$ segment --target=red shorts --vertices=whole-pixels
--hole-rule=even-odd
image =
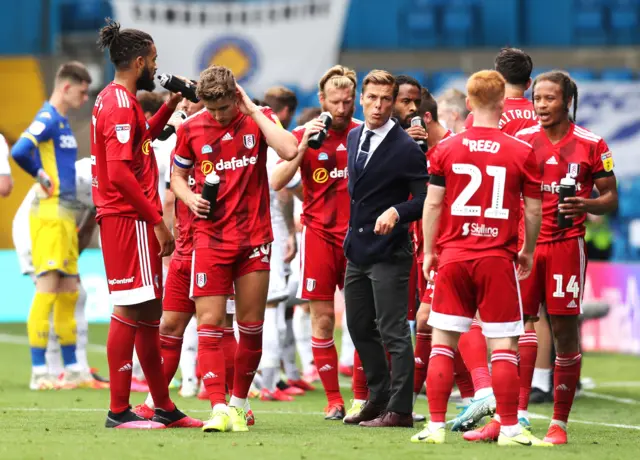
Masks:
[[[475,316],[479,312],[484,335],[490,338],[497,338],[521,336],[524,332],[522,309],[515,265],[513,261],[499,257],[484,257],[474,260],[448,263],[438,269],[438,282],[435,288],[428,325],[438,329],[463,333],[468,331]]]
[[[206,248],[194,248],[191,278],[190,298],[209,296],[230,296],[234,294],[234,281],[247,274],[258,271],[270,271],[271,244],[267,243],[256,248],[229,250]]]
[[[335,295],[336,287],[343,290],[346,265],[346,259],[342,246],[333,244],[321,237],[308,227],[303,227],[300,249],[300,259],[301,263],[300,280],[297,297],[304,300],[333,301]]]
[[[128,217],[109,215],[101,218],[99,222],[101,244],[111,303],[115,306],[134,305],[162,297],[162,262],[159,254],[160,248],[151,224]]]
[[[174,256],[171,260],[165,284],[163,304],[163,310],[190,313],[195,313],[195,305],[194,301],[190,299],[190,285],[192,265],[192,259],[178,258]]]
[[[540,305],[545,303],[548,314],[557,315],[580,315],[582,308],[583,289],[587,262],[584,240],[580,238],[572,238],[555,242],[538,244],[535,250],[533,268],[530,277],[520,282],[522,294],[524,315],[538,316]]]

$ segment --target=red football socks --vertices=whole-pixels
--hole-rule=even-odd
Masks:
[[[454,350],[450,347],[442,345],[433,345],[430,357],[427,374],[427,395],[429,404],[430,420],[436,423],[446,423],[445,419],[448,400],[453,387],[454,377]]]
[[[160,334],[161,356],[162,356],[163,372],[168,386],[175,375],[178,368],[181,355],[181,350],[183,341],[183,337],[178,337]]]
[[[132,360],[137,326],[136,322],[112,313],[107,342],[107,356],[109,368],[110,386],[110,410],[114,413],[121,413],[129,408],[129,400],[131,384],[132,368]]]
[[[261,359],[262,353],[262,341],[263,321],[258,322],[238,322],[239,340],[235,356],[235,369],[232,395],[237,398],[246,400],[249,389]]]
[[[333,338],[323,339],[312,337],[311,343],[314,361],[321,379],[329,404],[345,404],[340,392],[338,377],[338,357]]]
[[[432,333],[428,333],[416,332],[416,343],[414,353],[414,359],[415,363],[414,368],[414,387],[413,392],[417,394],[421,391],[426,379],[429,360],[431,352],[431,341]]]
[[[553,419],[567,423],[571,409],[580,375],[581,365],[581,353],[558,353],[556,357],[554,373],[554,404]]]
[[[518,361],[515,351],[505,350],[494,350],[491,358],[492,368],[492,382],[493,390],[496,401],[496,412],[500,417],[501,424],[504,426],[512,426],[518,423],[517,411],[518,407],[519,382],[518,371]]]
[[[528,407],[531,390],[533,375],[537,356],[538,342],[536,333],[534,329],[526,331],[520,338],[518,343],[520,359],[519,360],[519,370],[520,386],[518,410],[526,411]]]
[[[491,388],[492,381],[487,362],[487,348],[486,341],[479,324],[474,320],[470,329],[467,333],[463,333],[460,337],[458,348],[472,377],[475,392],[485,388]]]
[[[474,394],[474,387],[471,375],[466,366],[458,349],[455,354],[454,361],[454,380],[462,398],[473,398]]]
[[[168,385],[163,370],[159,329],[160,321],[138,321],[138,328],[135,339],[135,345],[137,353],[141,366],[146,378],[149,389],[156,407],[168,411],[172,411],[175,407],[169,396]]]
[[[354,399],[359,400],[368,400],[369,393],[368,391],[366,375],[363,368],[358,352],[354,350],[354,364],[352,380],[352,388],[354,395]]]
[[[234,333],[233,327],[226,327],[224,329],[222,341],[222,346],[224,354],[225,363],[226,381],[228,391],[231,395],[233,388],[235,361],[235,357],[237,349],[237,342]]]
[[[200,325],[198,328],[198,367],[202,375],[202,379],[212,407],[218,404],[226,404],[225,383],[225,364],[224,353],[222,347],[223,327],[208,325]]]

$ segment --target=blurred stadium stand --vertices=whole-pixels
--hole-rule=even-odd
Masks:
[[[359,83],[370,69],[379,67],[412,76],[437,94],[450,80],[491,65],[497,49],[505,45],[523,47],[532,55],[536,64],[535,74],[554,68],[565,68],[579,81],[627,81],[640,79],[640,0],[351,0],[343,37],[341,63],[356,68]],[[102,74],[96,87],[111,78],[112,67],[105,65],[104,55],[95,49],[96,31],[103,23],[105,16],[113,15],[109,0],[21,0],[17,2],[5,2],[0,20],[0,56],[8,62],[15,56],[31,55],[39,58],[42,75],[34,85],[42,85],[48,92],[53,72],[59,62],[70,58],[79,59],[94,65]],[[614,258],[618,260],[640,260],[640,242],[630,238],[631,233],[640,233],[640,177],[626,179],[620,183],[620,209],[612,224],[615,233]],[[317,104],[316,91],[299,91],[300,108]],[[145,3],[204,3],[211,0],[140,0]],[[27,124],[32,114],[28,114],[26,123],[17,119],[12,111],[12,124]],[[77,132],[85,128],[81,113]],[[6,124],[0,115],[0,129],[7,130]],[[362,115],[359,105],[356,116]]]

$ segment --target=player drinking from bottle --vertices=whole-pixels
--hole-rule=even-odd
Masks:
[[[299,143],[294,161],[280,163],[274,171],[271,182],[274,189],[279,190],[288,184],[299,168],[304,192],[302,221],[304,225],[300,250],[301,270],[298,297],[310,301],[312,329],[312,347],[315,364],[318,370],[328,401],[325,411],[325,420],[342,420],[345,415],[344,401],[340,392],[338,377],[338,357],[333,337],[335,325],[334,298],[336,287],[343,289],[346,262],[342,246],[348,226],[350,201],[347,188],[347,133],[362,122],[353,119],[356,84],[355,72],[338,64],[328,70],[320,80],[318,96],[322,109],[332,115],[332,124],[322,145],[316,149],[309,147],[309,138],[324,129],[325,125],[320,118],[313,119],[305,125],[295,129],[294,133]],[[355,413],[359,412],[362,402],[356,401]],[[356,361],[354,368],[361,367]]]
[[[137,90],[153,91],[157,52],[153,40],[147,33],[133,29],[120,30],[119,24],[110,20],[100,31],[99,45],[101,49],[109,49],[110,58],[116,69],[114,80],[97,97],[92,114],[91,137],[91,150],[93,165],[93,197],[96,207],[111,302],[114,306],[107,342],[107,354],[110,372],[111,400],[106,426],[114,428],[156,428],[201,426],[202,422],[188,417],[178,410],[170,399],[161,363],[159,325],[162,309],[162,256],[170,255],[174,248],[174,240],[162,219],[158,187],[158,170],[151,141],[158,136],[181,98],[180,94],[173,95],[148,122],[135,95]],[[134,344],[156,406],[152,422],[137,415],[130,410],[129,399]]]
[[[505,80],[497,71],[481,71],[471,76],[467,82],[468,104],[476,113],[473,127],[461,134],[442,141],[430,158],[430,181],[423,219],[425,277],[429,280],[431,268],[437,265],[438,271],[429,322],[433,329],[433,342],[427,377],[427,392],[431,417],[426,429],[412,437],[413,442],[440,444],[445,441],[445,416],[454,378],[454,356],[460,334],[468,331],[474,317],[479,314],[484,332],[492,349],[493,386],[497,401],[497,412],[502,424],[498,445],[529,446],[542,443],[523,431],[517,420],[518,391],[517,342],[523,331],[522,309],[517,277],[526,277],[531,269],[535,244],[540,226],[540,175],[531,145],[499,131],[498,125],[504,104]],[[517,254],[518,220],[521,194],[525,201],[525,245]],[[439,229],[440,235],[437,241],[440,253],[436,255],[434,240]]]
[[[271,109],[256,106],[237,83],[231,71],[225,67],[213,65],[202,72],[197,87],[197,95],[204,102],[205,110],[185,121],[178,133],[171,184],[176,197],[188,205],[197,218],[194,222],[194,250],[191,281],[191,293],[195,300],[198,323],[198,362],[213,410],[210,419],[203,426],[204,432],[248,431],[245,409],[247,395],[262,354],[262,331],[269,280],[270,244],[273,239],[269,211],[270,202],[266,165],[268,146],[272,147],[283,159],[293,159],[298,145],[293,135],[283,129]],[[227,407],[225,389],[225,367],[222,343],[227,298],[234,293],[234,286],[239,337],[232,396]],[[216,203],[210,203],[200,195],[206,177],[213,173],[220,179]],[[197,194],[189,188],[188,177],[191,167],[195,176]],[[213,217],[207,218],[211,209]]]
[[[573,123],[570,118],[570,108],[573,103],[573,117],[575,121],[578,99],[578,88],[568,75],[560,70],[538,75],[533,85],[533,102],[540,124],[518,132],[517,137],[533,145],[538,168],[543,171],[543,220],[531,275],[521,286],[526,310],[537,308],[540,303],[545,303],[550,319],[556,351],[554,378],[554,410],[551,423],[545,440],[554,444],[567,444],[567,423],[580,374],[581,359],[579,335],[579,315],[581,311],[587,258],[584,243],[586,213],[601,215],[612,212],[617,208],[618,200],[616,179],[613,170],[614,165],[611,151],[601,137]],[[575,181],[576,196],[567,198],[564,204],[559,203],[559,186],[564,177]],[[559,213],[569,220],[566,226],[559,226]],[[599,193],[598,198],[590,198],[594,184]]]

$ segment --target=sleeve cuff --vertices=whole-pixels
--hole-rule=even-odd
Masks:
[[[391,207],[390,209],[393,209],[395,211],[396,215],[396,222],[397,224],[400,220],[400,215],[398,211],[395,207]]]

